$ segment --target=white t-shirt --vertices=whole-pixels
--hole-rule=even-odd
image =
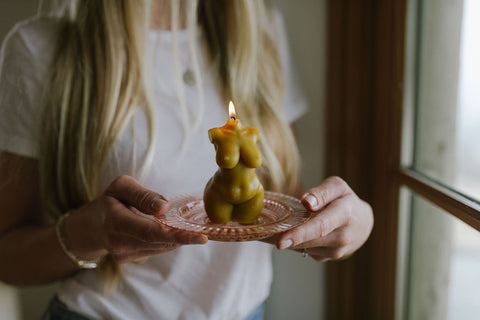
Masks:
[[[105,319],[242,319],[267,298],[272,277],[270,246],[260,242],[228,243],[210,241],[205,245],[185,246],[170,252],[154,256],[142,264],[127,263],[122,265],[124,280],[120,288],[108,297],[103,296],[98,270],[84,270],[63,281],[58,293],[59,298],[71,309],[92,318]],[[216,170],[214,148],[209,142],[207,132],[209,128],[222,126],[227,120],[227,106],[221,101],[216,80],[200,51],[199,67],[203,79],[205,110],[198,129],[189,131],[188,139],[184,142],[181,116],[174,78],[176,74],[173,61],[172,34],[167,31],[156,32],[151,31],[149,35],[149,51],[154,61],[151,71],[154,79],[156,143],[153,166],[144,182],[145,186],[167,197],[188,193],[202,191],[206,183]],[[48,17],[36,17],[16,25],[4,41],[0,57],[0,149],[28,157],[37,157],[40,132],[40,106],[48,76],[59,21]],[[291,123],[306,111],[306,103],[292,78],[286,41],[281,19],[278,15],[279,29],[277,33],[282,63],[286,77],[286,117]],[[131,174],[131,159],[132,137],[131,130],[126,129],[116,143],[111,165],[106,169],[102,178],[105,187],[116,177],[122,174]],[[192,68],[187,31],[180,30],[177,35],[180,73]],[[185,103],[193,116],[199,114],[199,92],[196,87],[181,82],[184,91]],[[134,117],[135,138],[139,146],[138,151],[140,157],[145,146],[147,125],[142,111]],[[181,154],[181,143],[185,143],[185,153]]]

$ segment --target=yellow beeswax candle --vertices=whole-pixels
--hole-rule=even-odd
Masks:
[[[259,168],[262,163],[262,157],[256,144],[260,134],[258,128],[242,126],[239,120],[235,118],[234,104],[230,101],[230,118],[223,127],[213,128],[208,131],[210,140],[214,144],[216,152],[216,161],[219,168],[207,184],[204,191],[204,202],[207,215],[214,223],[226,223],[230,221],[234,221],[244,224],[254,223],[260,215],[263,206],[264,190],[255,172],[255,168]]]

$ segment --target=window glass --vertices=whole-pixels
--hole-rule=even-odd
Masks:
[[[480,25],[480,1],[476,0],[465,0],[463,14],[460,58],[460,62],[458,112],[456,136],[456,153],[457,157],[456,166],[457,175],[454,184],[459,190],[480,200],[480,58],[480,43],[479,39]]]
[[[430,203],[417,196],[413,196],[410,237],[410,247],[407,291],[408,306],[407,319],[430,320],[454,320],[458,319],[467,320],[477,319],[480,312],[480,233],[451,215],[434,206]]]
[[[419,31],[417,72],[416,127],[414,165],[416,169],[460,192],[477,200],[480,200],[480,58],[480,42],[477,37],[480,32],[480,0],[423,0],[419,6]]]

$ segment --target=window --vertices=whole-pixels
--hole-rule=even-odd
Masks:
[[[413,134],[412,152],[404,151],[412,155],[409,168],[404,172],[411,177],[418,175],[427,188],[423,188],[424,196],[441,205],[437,196],[428,191],[428,185],[459,200],[449,213],[433,205],[414,193],[409,210],[400,213],[408,216],[410,223],[403,240],[408,243],[407,259],[398,262],[407,275],[404,283],[397,281],[397,286],[406,285],[404,300],[398,299],[399,318],[410,319],[475,319],[480,311],[480,291],[475,295],[480,282],[477,270],[480,270],[480,233],[468,225],[479,226],[474,220],[477,214],[457,209],[470,202],[474,208],[480,196],[480,142],[476,141],[480,135],[480,127],[474,125],[476,119],[480,120],[479,96],[476,91],[480,86],[480,70],[474,56],[480,54],[475,34],[480,28],[475,15],[480,13],[480,3],[475,0],[419,0],[410,2],[411,12],[408,17],[412,32],[407,35],[407,53],[407,74],[405,81],[414,94],[408,99],[404,99],[405,113],[414,115],[412,121],[415,125],[409,126],[408,117],[404,123],[406,131],[410,130]],[[414,112],[406,112],[410,107]],[[467,223],[457,219],[456,215]]]
[[[478,26],[470,27],[471,16],[479,17],[474,11],[479,2],[474,0],[408,0],[357,1],[340,0],[329,2],[329,56],[327,112],[327,173],[342,175],[361,196],[372,204],[375,214],[374,231],[365,246],[348,261],[328,263],[327,268],[327,319],[442,319],[459,319],[465,316],[456,312],[469,308],[464,294],[468,288],[459,286],[472,283],[458,277],[465,275],[478,252],[480,223],[480,195],[478,187],[480,171],[480,143],[478,131],[478,89],[478,72],[469,60],[477,56],[478,41],[467,40],[479,32]]]

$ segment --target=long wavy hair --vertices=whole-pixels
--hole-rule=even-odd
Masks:
[[[70,0],[61,13],[61,23],[44,119],[44,141],[39,163],[43,198],[48,212],[55,218],[100,196],[100,177],[119,134],[130,124],[134,113],[142,109],[148,120],[148,143],[141,172],[148,170],[155,141],[155,129],[152,119],[153,99],[145,47],[149,28],[152,0]],[[259,144],[265,161],[259,173],[266,189],[293,194],[299,183],[298,153],[292,133],[283,113],[283,79],[278,50],[270,32],[275,25],[272,11],[262,0],[166,0],[161,19],[174,33],[180,27],[187,27],[192,43],[196,33],[201,29],[205,51],[221,80],[221,93],[226,101],[233,100],[243,123],[260,128],[262,135]],[[106,290],[114,288],[119,279],[119,267],[112,259],[107,257],[102,265]],[[194,74],[202,89],[201,75],[196,60],[199,52],[193,52]],[[180,107],[187,112],[180,97]],[[190,124],[184,123],[184,129]]]

